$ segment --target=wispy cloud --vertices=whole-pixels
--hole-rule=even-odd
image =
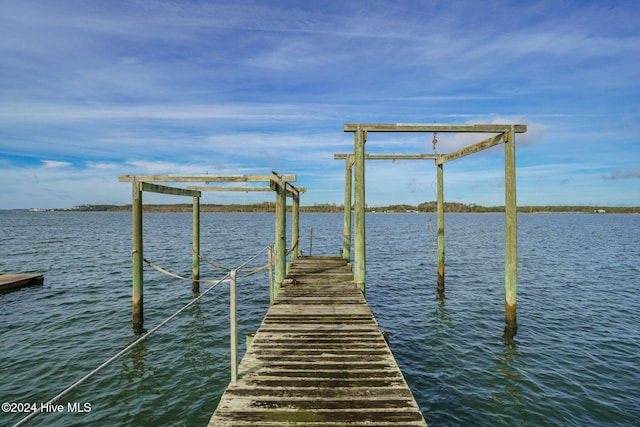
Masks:
[[[631,179],[640,179],[640,168],[626,170],[622,170],[617,168],[612,171],[612,173],[608,175],[602,175],[602,180],[610,180]]]
[[[71,163],[67,162],[51,160],[42,160],[44,170],[45,169],[62,168],[66,168],[72,165]]]
[[[301,105],[245,103],[211,104],[174,106],[167,104],[154,104],[130,106],[118,104],[112,105],[74,105],[60,106],[55,104],[31,103],[16,103],[2,111],[1,121],[42,122],[46,123],[66,121],[125,120],[165,120],[169,121],[198,120],[215,120],[264,121],[273,122],[285,120],[290,121],[318,119],[323,117],[318,115],[324,113],[323,109],[300,108]]]

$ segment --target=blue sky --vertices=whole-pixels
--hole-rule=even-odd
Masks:
[[[294,173],[308,190],[301,204],[344,203],[344,161],[333,160],[333,154],[353,151],[352,134],[343,133],[343,123],[515,123],[528,125],[528,132],[517,136],[517,181],[519,205],[640,205],[640,4],[635,1],[503,1],[499,0],[369,1],[332,0],[320,1],[56,1],[0,0],[0,209],[130,203],[130,184],[117,182],[120,174],[235,174]],[[367,205],[374,206],[396,203],[416,204],[436,199],[434,161],[378,161],[367,161]],[[503,151],[500,146],[445,165],[445,199],[451,201],[491,206],[504,204]],[[367,153],[432,153],[432,134],[369,134]],[[274,198],[267,193],[206,193],[202,203],[250,203]],[[486,135],[438,134],[438,153],[445,153],[484,139]],[[187,201],[175,196],[148,195],[146,203],[177,203]]]

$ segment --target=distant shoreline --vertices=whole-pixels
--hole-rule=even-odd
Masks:
[[[591,214],[634,213],[640,213],[640,207],[580,206],[518,206],[518,213],[587,213]],[[213,204],[200,204],[200,211],[204,213],[208,212],[231,213],[275,212],[275,203],[271,202],[242,205],[238,204],[223,205]],[[45,212],[131,212],[131,205],[108,205],[84,205],[71,208],[49,209],[42,209],[36,208],[5,210],[8,211]],[[393,205],[377,207],[368,207],[365,212],[374,213],[435,213],[437,205],[434,201],[422,203],[416,206],[412,205]],[[474,204],[466,204],[451,202],[445,202],[445,212],[450,213],[504,213],[504,206],[487,207]],[[169,213],[192,212],[192,204],[150,204],[144,206],[144,211],[148,213]],[[310,206],[300,206],[300,212],[333,213],[343,213],[343,205],[329,204],[317,204]],[[289,211],[292,206],[288,206]]]

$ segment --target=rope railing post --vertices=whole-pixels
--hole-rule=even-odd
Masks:
[[[231,374],[231,383],[236,383],[238,375],[237,371],[238,369],[238,344],[237,321],[237,305],[236,282],[237,271],[233,269],[230,273],[230,332]]]

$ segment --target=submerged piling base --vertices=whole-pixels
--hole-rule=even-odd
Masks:
[[[438,267],[437,285],[437,289],[438,293],[444,293],[445,288],[444,271],[444,265],[440,264]]]
[[[133,329],[136,334],[144,332],[143,325],[143,303],[141,297],[138,301],[134,300],[132,303],[132,311]]]
[[[505,303],[505,327],[504,334],[506,338],[512,338],[516,335],[517,331],[517,327],[516,304],[511,304]]]

